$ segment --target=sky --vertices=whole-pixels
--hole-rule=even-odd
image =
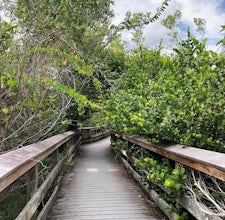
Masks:
[[[208,40],[207,44],[207,48],[211,50],[219,51],[219,47],[215,44],[224,37],[225,33],[220,33],[221,27],[223,25],[225,25],[225,0],[171,0],[168,6],[165,11],[157,21],[153,23],[151,23],[144,29],[145,45],[150,48],[156,48],[159,44],[160,41],[163,37],[163,45],[169,48],[171,45],[170,37],[167,35],[168,29],[161,25],[161,20],[165,18],[169,15],[173,15],[178,9],[182,14],[181,20],[182,24],[179,29],[180,33],[180,39],[186,38],[187,34],[187,27],[190,27],[191,32],[199,39],[201,38],[196,32],[196,27],[193,21],[193,18],[201,18],[205,19],[206,23],[206,31],[205,36]],[[115,17],[113,21],[116,24],[123,20],[124,16],[127,11],[136,12],[145,12],[149,11],[153,14],[163,1],[164,0],[115,0],[115,5],[114,3],[113,9],[115,13]],[[128,42],[128,48],[134,47],[136,45],[131,42],[132,35],[131,32],[123,32],[122,39]]]

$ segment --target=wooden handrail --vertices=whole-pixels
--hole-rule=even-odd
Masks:
[[[17,217],[16,220],[28,220],[32,218],[36,212],[40,204],[46,199],[48,200],[41,211],[36,219],[45,219],[56,195],[59,188],[59,184],[58,182],[60,178],[57,178],[65,163],[79,148],[81,141],[82,128],[56,135],[45,140],[5,153],[0,155],[0,196],[5,194],[13,188],[11,184],[16,181],[25,174],[26,174],[25,178],[27,179],[27,197],[29,200]],[[48,174],[43,181],[39,187],[39,177],[38,173],[39,166],[47,156],[51,156],[52,167]],[[92,133],[95,139],[99,133],[99,137],[103,137],[103,131],[98,127],[87,127],[83,130],[91,135]],[[51,188],[53,192],[49,198],[45,198]],[[52,183],[56,182],[56,186]],[[20,182],[16,183],[20,185]]]
[[[82,143],[88,143],[96,141],[110,135],[110,132],[107,131],[105,127],[83,127],[81,128],[82,138]]]
[[[118,139],[123,141],[128,142],[128,146],[134,145],[136,147],[144,148],[161,156],[172,160],[178,162],[191,168],[195,170],[200,171],[218,179],[225,181],[225,154],[207,150],[180,145],[160,145],[149,142],[144,138],[140,136],[136,135],[124,135],[120,136],[113,133],[111,137],[112,143]],[[154,201],[155,201],[170,220],[176,219],[171,213],[167,213],[168,209],[164,209],[164,207],[152,193],[153,190],[143,185],[143,175],[146,175],[147,171],[143,171],[140,173],[134,169],[137,158],[132,156],[128,156],[126,150],[120,149],[118,157],[124,165],[138,182],[140,183],[145,191],[150,197]],[[204,219],[217,220],[223,220],[218,216],[210,214],[212,212],[209,208],[202,204],[196,201],[186,193],[181,197],[176,199],[176,201],[197,219],[200,220]],[[159,185],[163,192],[168,193],[163,187]]]
[[[69,131],[62,134],[59,134],[42,141],[26,146],[4,154],[0,155],[0,193],[4,194],[6,188],[6,192],[12,188],[11,185],[14,181],[18,180],[23,174],[28,174],[26,175],[27,183],[27,198],[30,199],[27,203],[23,209],[16,218],[16,220],[27,220],[31,219],[41,203],[45,199],[47,194],[53,183],[60,172],[64,164],[71,155],[76,152],[79,147],[81,140],[81,133],[79,129],[75,131]],[[48,175],[39,187],[39,180],[38,169],[40,163],[46,158],[51,155],[51,162],[54,166]],[[64,154],[61,154],[62,158],[59,155],[59,148],[65,144],[69,147],[64,148]],[[38,217],[41,219],[43,219],[42,215],[46,215],[46,212],[41,212]],[[46,208],[47,204],[43,207]]]
[[[168,158],[185,165],[194,169],[210,175],[219,179],[225,181],[225,154],[217,152],[202,149],[180,145],[172,145],[168,146],[156,145],[149,142],[144,138],[137,135],[123,135],[122,138],[127,141],[142,147],[156,153],[160,155]]]
[[[29,170],[53,152],[63,144],[73,137],[78,134],[78,131],[74,132],[75,131],[70,131],[65,133],[54,136],[43,141],[26,146],[4,154],[0,155],[0,192],[2,191],[13,182]]]
[[[102,128],[97,126],[93,126],[91,127],[82,127],[81,130],[95,130],[100,129]]]

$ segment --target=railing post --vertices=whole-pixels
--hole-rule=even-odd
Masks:
[[[59,159],[59,152],[57,148],[54,153],[52,155],[53,160],[55,163],[56,165],[58,163]]]
[[[129,151],[132,147],[132,143],[128,141],[125,142],[126,143],[127,142],[127,147],[129,152],[131,151]],[[126,158],[128,163],[129,163],[129,159],[130,155],[128,155],[128,153]],[[122,140],[122,139],[121,138],[121,140]]]
[[[29,200],[37,190],[38,188],[38,163],[37,165],[30,169],[27,174],[28,179],[27,182],[28,180],[27,187],[27,199]]]

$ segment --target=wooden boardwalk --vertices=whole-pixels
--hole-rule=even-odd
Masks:
[[[48,218],[50,220],[109,220],[113,219],[142,220],[160,220],[165,219],[158,211],[158,209],[150,206],[145,200],[144,196],[133,180],[129,176],[122,166],[118,163],[113,154],[110,147],[110,142],[109,137],[100,141],[91,144],[87,144],[82,146],[73,166],[71,172],[66,175],[59,193],[59,197],[54,206]]]

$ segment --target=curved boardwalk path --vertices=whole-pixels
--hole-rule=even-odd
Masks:
[[[135,183],[128,175],[126,171],[117,161],[111,150],[109,137],[100,141],[82,146],[77,157],[76,157],[74,165],[70,173],[68,173],[64,179],[61,189],[59,193],[60,195],[50,214],[48,219],[55,220],[109,220],[113,219],[142,220],[155,220],[164,219],[158,212],[157,210],[146,203],[142,193]]]

